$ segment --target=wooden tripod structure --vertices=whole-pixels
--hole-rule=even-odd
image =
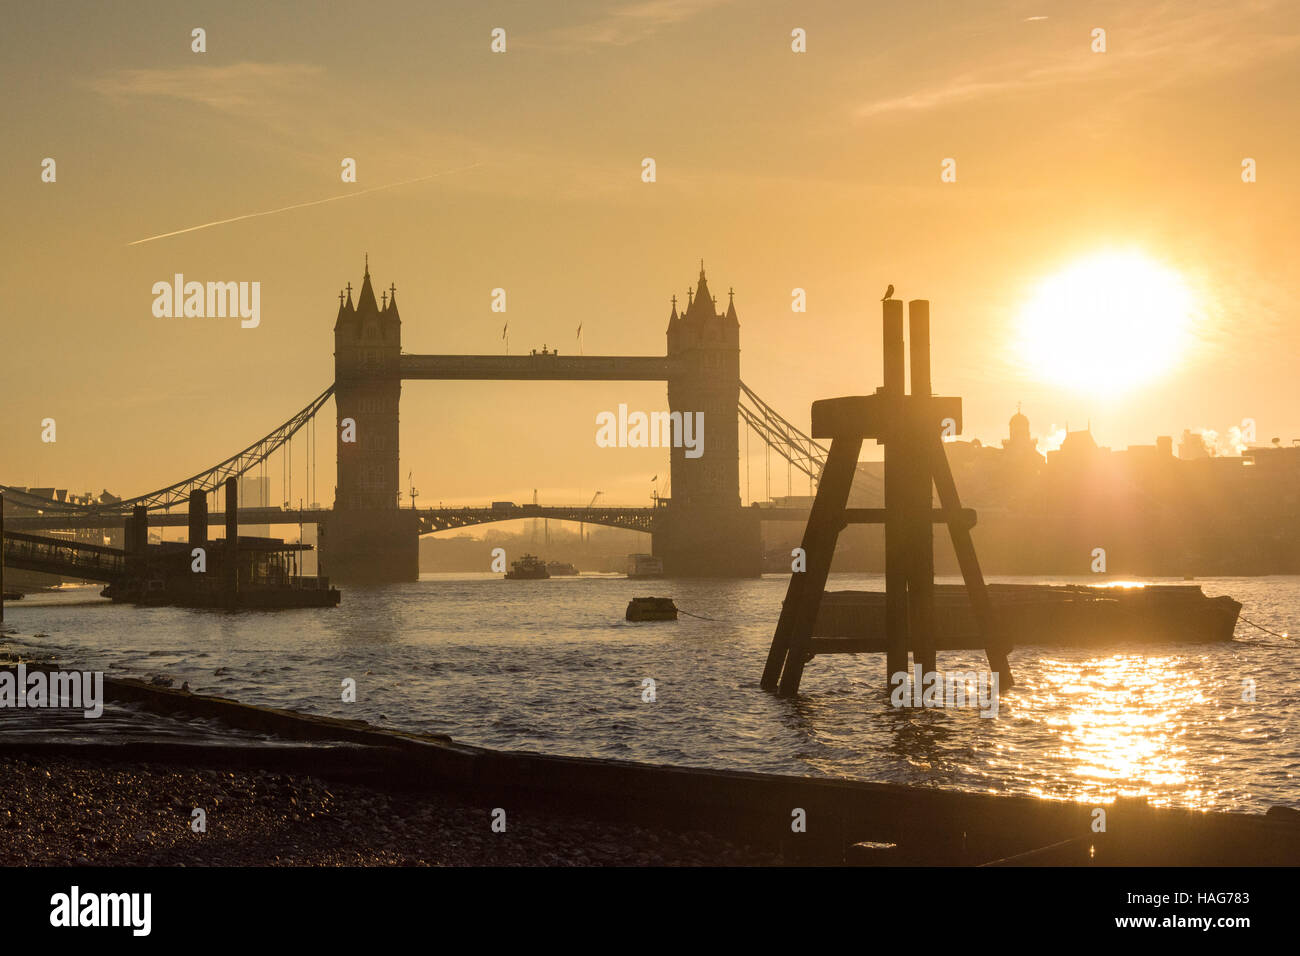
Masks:
[[[832,441],[802,541],[807,569],[792,574],[762,678],[762,687],[788,697],[797,694],[805,665],[816,653],[834,652],[822,645],[814,652],[812,638],[838,536],[848,524],[883,523],[885,528],[887,678],[909,671],[908,653],[923,675],[935,672],[933,523],[946,523],[991,668],[999,673],[999,688],[1008,690],[1013,684],[1005,645],[996,628],[991,605],[970,533],[975,523],[975,511],[962,508],[941,438],[946,427],[953,434],[961,431],[961,398],[931,395],[929,301],[916,299],[909,303],[911,394],[905,394],[905,353],[903,337],[903,301],[887,298],[883,304],[883,386],[871,395],[820,400],[812,405],[812,437]],[[884,509],[855,509],[846,507],[863,442],[871,438],[884,445]],[[932,508],[932,485],[938,492],[940,508]]]

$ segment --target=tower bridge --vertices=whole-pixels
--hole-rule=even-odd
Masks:
[[[733,294],[724,313],[718,311],[702,266],[687,308],[679,314],[674,300],[666,332],[665,356],[563,356],[549,351],[519,356],[402,354],[401,323],[394,285],[377,301],[367,265],[355,305],[350,286],[341,295],[335,326],[335,406],[340,433],[350,419],[358,440],[339,444],[335,512],[322,539],[322,550],[335,574],[341,561],[348,567],[343,576],[373,575],[388,579],[412,579],[418,574],[417,517],[399,508],[399,406],[404,380],[549,380],[666,381],[669,412],[701,412],[707,421],[728,423],[711,431],[706,454],[688,459],[682,447],[670,448],[671,500],[663,513],[647,516],[654,554],[663,560],[666,574],[700,576],[749,576],[761,573],[762,550],[759,522],[741,508],[736,417],[741,395],[739,368],[739,326]]]
[[[421,534],[523,517],[570,520],[651,533],[653,554],[663,559],[666,574],[685,576],[752,576],[762,572],[761,522],[802,521],[806,510],[740,507],[738,418],[795,470],[817,482],[826,459],[826,449],[780,415],[739,380],[739,324],[732,292],[725,310],[719,310],[703,268],[682,312],[673,298],[664,355],[636,356],[561,355],[549,350],[525,355],[427,355],[403,353],[395,285],[376,298],[367,262],[355,302],[350,283],[340,295],[334,330],[335,381],[298,413],[252,445],[200,473],[153,492],[124,500],[70,501],[0,484],[8,503],[9,527],[16,532],[121,528],[124,517],[138,507],[147,510],[154,525],[186,525],[187,515],[170,513],[198,492],[213,494],[230,478],[248,475],[280,451],[334,399],[336,424],[337,484],[332,508],[238,508],[240,524],[317,524],[322,564],[337,581],[413,581],[418,575],[418,539]],[[580,507],[525,505],[502,508],[400,508],[399,417],[402,382],[417,380],[664,381],[669,412],[702,413],[708,421],[727,424],[710,429],[706,453],[694,458],[678,445],[668,449],[672,497],[658,499],[654,508]],[[208,522],[225,523],[214,502]]]

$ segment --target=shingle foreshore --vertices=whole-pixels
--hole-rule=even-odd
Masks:
[[[323,866],[532,866],[761,865],[781,862],[766,853],[729,843],[707,833],[618,824],[522,807],[506,809],[506,832],[492,831],[492,807],[470,805],[448,794],[391,792],[358,783],[327,781],[306,773],[284,773],[261,769],[200,769],[34,753],[0,758],[0,865]],[[203,809],[207,832],[193,832],[194,809]]]

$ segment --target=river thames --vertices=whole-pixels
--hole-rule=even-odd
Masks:
[[[1016,688],[1002,694],[996,717],[981,717],[975,708],[895,709],[885,697],[881,654],[817,657],[807,668],[799,698],[785,701],[758,689],[758,682],[788,576],[736,581],[680,580],[650,582],[598,575],[519,582],[467,573],[426,575],[417,583],[345,590],[340,608],[321,610],[234,612],[116,606],[97,598],[97,588],[74,588],[9,604],[0,653],[122,676],[188,682],[193,692],[451,737],[475,745],[666,764],[818,775],[1090,801],[1142,794],[1156,804],[1260,811],[1276,804],[1300,806],[1300,674],[1295,643],[1239,622],[1236,641],[1226,644],[1119,646],[1104,651],[1025,646],[1012,651]],[[1300,577],[1197,579],[1208,595],[1229,594],[1243,603],[1242,617],[1279,632],[1292,632],[1300,606]],[[670,594],[685,613],[677,622],[628,624],[622,615],[631,596]],[[940,670],[984,670],[981,653],[940,653]],[[879,575],[835,574],[830,589],[884,589]],[[993,581],[1059,583],[1080,579],[993,577]],[[356,703],[343,702],[342,683],[356,680]]]

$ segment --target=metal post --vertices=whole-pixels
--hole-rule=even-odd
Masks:
[[[208,539],[208,512],[206,492],[199,489],[193,489],[189,495],[188,510],[188,542],[191,548],[206,548]]]
[[[226,536],[225,551],[227,586],[227,597],[233,606],[235,602],[238,589],[238,537],[239,531],[238,508],[238,479],[232,475],[226,479],[224,487],[225,529]]]
[[[142,578],[147,577],[148,537],[148,513],[145,505],[136,505],[133,509],[130,521],[130,530],[128,534],[130,541],[129,549],[134,553],[137,567]]]

